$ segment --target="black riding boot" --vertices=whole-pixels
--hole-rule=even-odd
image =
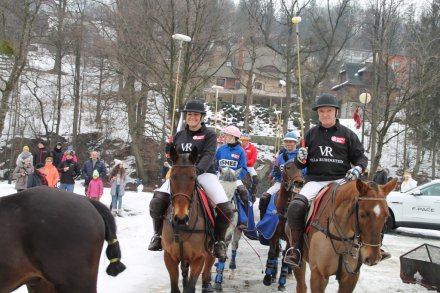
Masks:
[[[241,200],[243,203],[243,207],[247,216],[248,216],[249,203],[248,200],[248,192],[245,186],[244,185],[240,185],[237,189]],[[238,228],[242,230],[247,228],[247,222],[242,222],[244,223],[239,223],[237,227]]]
[[[162,249],[161,239],[163,224],[163,218],[170,203],[170,195],[166,193],[155,191],[153,197],[150,202],[150,216],[152,217],[153,221],[154,235],[151,240],[148,249],[152,251],[161,251]]]
[[[163,219],[157,219],[153,218],[153,222],[154,234],[149,245],[148,250],[155,251],[161,251],[162,249],[161,239],[163,224]]]
[[[288,264],[292,265],[296,267],[300,267],[302,258],[302,239],[303,233],[305,226],[305,218],[307,213],[308,205],[308,199],[302,195],[298,193],[294,198],[288,208],[287,217],[288,224],[290,228],[290,248],[286,252],[284,262]]]
[[[263,193],[260,198],[259,204],[260,216],[260,220],[263,219],[264,216],[266,212],[267,207],[270,201],[271,195],[272,194],[267,193]]]
[[[230,202],[226,202],[217,205],[217,213],[215,227],[215,231],[216,241],[214,247],[213,255],[221,260],[226,260],[226,250],[225,235],[230,223],[233,213],[232,205]]]
[[[256,194],[257,186],[259,182],[259,179],[258,175],[254,175],[253,177],[252,175],[252,182],[250,190],[250,192],[253,204],[256,200]]]

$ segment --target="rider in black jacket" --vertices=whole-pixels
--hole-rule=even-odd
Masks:
[[[200,101],[194,100],[190,100],[186,104],[182,112],[186,114],[186,120],[187,124],[185,129],[175,134],[173,141],[178,153],[190,153],[193,148],[197,146],[198,154],[198,159],[196,165],[198,175],[197,179],[200,185],[205,189],[206,193],[221,211],[217,213],[215,226],[216,242],[214,246],[214,256],[221,259],[226,259],[225,233],[229,225],[229,221],[233,213],[232,206],[227,197],[215,173],[213,164],[217,146],[216,136],[214,132],[206,127],[202,121],[205,114],[204,104]],[[150,202],[150,214],[153,219],[154,231],[154,235],[148,248],[149,250],[158,251],[162,249],[161,238],[163,223],[163,218],[170,203],[170,183],[167,179],[162,186],[154,192],[153,198]]]

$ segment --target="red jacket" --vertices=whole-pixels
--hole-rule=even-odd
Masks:
[[[247,160],[247,165],[248,167],[252,167],[255,165],[257,158],[257,150],[255,146],[251,143],[250,142],[247,148],[243,147],[244,151],[245,149]]]

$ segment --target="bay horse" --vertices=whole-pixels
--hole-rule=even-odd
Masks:
[[[297,194],[304,184],[304,180],[302,170],[295,166],[294,159],[289,159],[286,153],[283,153],[283,158],[286,163],[284,164],[282,172],[282,180],[279,192],[278,193],[275,204],[279,220],[275,231],[269,242],[269,249],[265,275],[263,281],[264,285],[269,286],[276,281],[278,270],[278,259],[280,252],[280,239],[285,240],[286,244],[285,250],[282,252],[284,261],[284,258],[285,251],[289,248],[287,238],[284,229],[286,222],[287,209],[293,197]],[[281,274],[280,272],[278,291],[284,291],[287,275],[289,270],[289,266],[282,260]]]
[[[178,154],[174,146],[170,147],[170,157],[173,163],[170,174],[171,204],[164,218],[164,223],[162,237],[162,244],[164,252],[164,261],[170,276],[171,288],[172,293],[181,292],[178,285],[179,277],[179,263],[181,268],[183,288],[183,292],[195,292],[195,286],[200,275],[202,272],[202,292],[212,292],[210,270],[214,263],[215,259],[211,253],[213,244],[213,233],[211,233],[207,222],[209,219],[204,218],[204,210],[201,203],[197,189],[197,176],[195,164],[197,160],[197,149],[193,148],[190,154]],[[190,274],[188,280],[188,271]]]
[[[73,193],[62,190],[39,186],[12,195],[0,197],[0,249],[1,253],[0,262],[0,292],[10,292],[25,284],[30,293],[52,293],[73,292],[96,293],[98,269],[104,240],[108,242],[106,253],[110,261],[107,271],[109,275],[116,276],[126,268],[120,261],[121,253],[117,239],[115,221],[109,209],[101,203]]]
[[[339,284],[339,292],[353,292],[359,277],[361,265],[365,264],[371,266],[376,265],[381,259],[380,247],[382,230],[389,214],[386,197],[395,187],[398,178],[395,178],[383,185],[378,185],[373,182],[369,182],[358,179],[354,181],[337,183],[334,182],[324,194],[316,211],[316,215],[311,220],[311,226],[309,232],[304,234],[305,241],[303,257],[300,267],[293,270],[297,283],[296,292],[303,293],[308,292],[305,280],[306,262],[308,262],[311,272],[310,284],[312,292],[324,292],[330,276],[335,274]],[[288,224],[286,224],[286,232],[290,236]]]
[[[226,250],[231,243],[231,259],[229,263],[229,268],[231,271],[229,278],[234,280],[235,276],[236,262],[235,263],[238,247],[238,243],[241,238],[242,234],[242,230],[237,229],[236,225],[238,220],[238,208],[236,204],[235,196],[237,187],[236,182],[239,175],[241,171],[241,168],[235,171],[228,167],[219,167],[219,181],[223,188],[227,196],[229,201],[231,201],[234,208],[234,213],[231,219],[231,223],[226,233],[225,237],[226,245]],[[225,261],[218,259],[218,263],[216,265],[216,274],[214,286],[214,290],[222,291],[223,273],[225,265]]]

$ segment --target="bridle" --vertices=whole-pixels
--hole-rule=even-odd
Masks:
[[[294,193],[298,193],[301,188],[302,188],[304,184],[304,180],[301,170],[299,175],[295,175],[291,177],[290,176],[286,170],[286,165],[289,164],[294,164],[293,160],[288,160],[284,165],[284,167],[282,173],[282,183],[287,192],[291,191]],[[287,176],[287,180],[284,180],[284,176]]]
[[[172,188],[172,179],[170,175],[170,184],[171,204],[171,215],[174,219],[174,200],[179,197],[183,197],[184,198],[188,201],[189,207],[187,215],[187,220],[191,219],[191,214],[193,206],[193,202],[197,191],[196,188],[196,180],[194,183],[194,189],[192,194],[190,195],[181,192],[173,193]],[[178,164],[180,165],[175,165],[171,166],[174,168],[176,167],[185,168],[196,168],[196,166],[194,165],[184,165]],[[188,222],[186,222],[186,225],[188,225]]]

